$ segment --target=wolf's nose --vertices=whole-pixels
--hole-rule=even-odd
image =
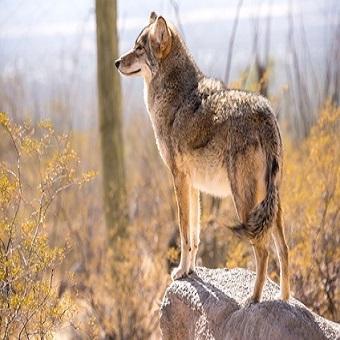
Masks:
[[[118,59],[115,61],[115,65],[117,69],[118,69],[121,61],[122,60]]]

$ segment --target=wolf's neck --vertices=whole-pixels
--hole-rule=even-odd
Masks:
[[[191,100],[198,86],[199,79],[203,76],[180,40],[175,41],[171,51],[165,60],[161,64],[157,73],[150,82],[145,82],[144,95],[146,104],[156,137],[157,143],[161,143],[167,139],[171,134],[172,125],[175,120],[177,115],[181,113],[180,108],[183,107],[186,101]]]
[[[197,88],[199,79],[203,76],[181,40],[177,36],[173,42],[173,46],[171,51],[165,60],[163,60],[156,75],[154,77],[149,83],[146,83],[147,89],[148,102],[147,104],[150,111],[157,110],[161,108],[164,110],[174,109],[176,105],[183,102]]]
[[[193,86],[196,86],[201,73],[185,45],[179,37],[175,37],[173,41],[173,46],[170,53],[160,66],[160,70],[154,80],[160,86],[167,88],[176,88],[178,96],[187,95],[187,93],[192,91]]]

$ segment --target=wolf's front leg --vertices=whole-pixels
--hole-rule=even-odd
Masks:
[[[191,262],[189,272],[194,272],[196,264],[196,259],[200,238],[200,202],[199,191],[191,186],[190,193],[190,228],[191,258]]]
[[[190,198],[190,186],[189,182],[187,178],[184,174],[174,170],[173,174],[174,186],[176,194],[178,209],[179,223],[181,243],[181,257],[179,266],[173,270],[172,275],[173,280],[175,280],[185,276],[189,273],[189,269],[191,260],[191,252],[189,236],[189,220]]]

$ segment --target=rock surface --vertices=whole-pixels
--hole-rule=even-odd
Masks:
[[[270,280],[266,281],[263,294],[262,302],[254,305],[245,306],[246,299],[250,296],[255,280],[255,273],[244,269],[214,269],[198,268],[195,272],[188,277],[174,282],[167,288],[162,303],[160,313],[160,325],[164,340],[217,339],[271,340],[280,339],[340,339],[340,325],[325,319],[312,312],[300,302],[292,297],[288,303],[279,300],[280,290],[279,286]]]

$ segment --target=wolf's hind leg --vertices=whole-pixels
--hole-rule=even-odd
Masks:
[[[191,262],[189,272],[195,271],[196,259],[197,253],[200,240],[200,203],[199,190],[195,189],[196,188],[191,187],[190,194],[190,231],[191,253]]]
[[[172,275],[173,280],[175,280],[185,276],[189,273],[191,247],[190,249],[190,234],[189,230],[190,208],[190,186],[189,182],[187,178],[184,174],[178,172],[174,172],[173,175],[174,185],[176,194],[178,210],[179,222],[180,235],[181,243],[181,257],[179,266],[173,270]]]
[[[255,153],[250,152],[244,156],[238,159],[229,170],[229,175],[233,198],[238,215],[241,223],[246,224],[250,214],[254,207],[262,201],[266,194],[266,188],[264,180],[265,160],[262,153],[258,151]],[[268,262],[268,257],[267,242],[268,238],[266,234],[263,237],[252,244],[256,261],[256,278],[255,285],[252,296],[248,299],[248,303],[258,302],[261,297],[264,284],[266,278]],[[248,161],[252,158],[252,162]]]
[[[248,299],[247,304],[259,302],[261,296],[267,273],[268,261],[267,239],[267,235],[265,235],[259,240],[253,244],[253,248],[256,261],[256,279],[254,288],[252,296]],[[238,212],[239,217],[242,223],[246,223],[249,215],[255,204],[256,198],[256,192],[253,188],[257,186],[248,187],[249,189],[248,191],[246,186],[243,185],[243,191],[239,187],[237,193],[234,188],[233,194],[235,205]]]
[[[256,260],[256,279],[254,288],[253,293],[247,303],[256,303],[260,301],[264,284],[267,276],[268,260],[269,255],[267,247],[267,241],[262,240],[257,243],[253,245],[254,252]]]
[[[278,210],[276,220],[276,225],[274,226],[272,234],[274,239],[277,252],[280,264],[280,280],[281,296],[282,300],[288,300],[290,295],[289,269],[289,252],[287,244],[285,240],[283,225],[282,212],[280,200],[279,199]]]

